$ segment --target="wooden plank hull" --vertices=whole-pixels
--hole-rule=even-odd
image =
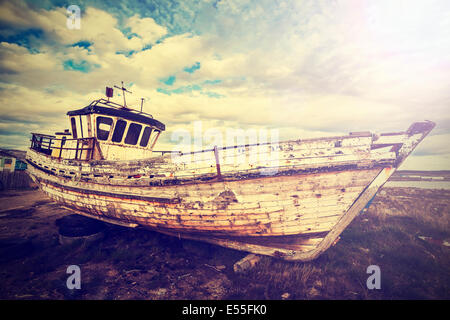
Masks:
[[[193,153],[176,157],[159,157],[146,161],[124,162],[92,161],[88,163],[73,161],[56,160],[32,150],[28,152],[29,173],[47,195],[62,205],[78,213],[105,221],[132,227],[140,226],[178,237],[204,241],[235,249],[278,257],[288,260],[311,260],[327,249],[351,221],[367,204],[403,160],[433,127],[426,130],[396,134],[396,140],[376,145],[372,135],[351,136],[279,143],[275,149],[273,145],[242,146],[243,154],[266,154],[255,161],[229,161],[238,154],[222,150],[222,155],[205,153],[193,160]],[[267,154],[277,148],[276,167]],[[218,159],[223,165],[219,175],[213,170],[218,170]],[[399,144],[399,139],[403,139],[400,147],[392,152],[392,147]],[[260,169],[272,168],[270,174]]]

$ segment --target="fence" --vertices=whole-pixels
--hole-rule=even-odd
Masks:
[[[0,190],[13,189],[25,189],[35,187],[34,183],[25,171],[16,171],[12,172],[8,170],[0,171]]]

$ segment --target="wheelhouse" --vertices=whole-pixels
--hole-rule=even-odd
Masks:
[[[90,105],[80,109],[67,112],[70,128],[63,133],[55,133],[61,137],[33,134],[31,148],[54,157],[65,159],[88,160],[122,160],[141,159],[151,157],[153,149],[161,133],[165,129],[165,125],[147,113],[137,111],[104,99],[94,100]]]

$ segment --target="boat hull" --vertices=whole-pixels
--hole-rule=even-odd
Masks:
[[[150,192],[138,194],[136,189],[141,187],[128,187],[128,194],[123,188],[117,193],[117,187],[70,181],[44,172],[38,168],[31,166],[28,172],[50,198],[67,208],[81,214],[108,222],[131,227],[139,226],[178,237],[209,242],[231,248],[295,260],[304,260],[313,259],[320,245],[335,228],[344,229],[346,225],[338,228],[340,220],[356,207],[355,201],[366,191],[370,189],[369,199],[361,204],[363,208],[378,189],[367,188],[382,173],[394,170],[377,167],[369,169],[334,171],[229,181],[217,181],[178,186],[154,187],[162,197],[151,196]],[[341,232],[337,232],[324,250],[332,244]],[[375,186],[380,187],[389,176],[385,173],[384,178]],[[180,201],[177,195],[181,194],[191,195]]]
[[[93,161],[88,163],[61,160],[30,150],[27,155],[29,174],[48,196],[63,206],[81,214],[111,223],[133,227],[143,227],[177,237],[203,241],[235,249],[287,259],[305,261],[314,259],[331,246],[356,215],[365,207],[404,159],[434,126],[430,124],[419,130],[417,124],[409,131],[377,137],[368,134],[304,141],[286,142],[276,146],[282,151],[277,157],[277,169],[269,174],[239,164],[224,166],[219,172],[219,163],[226,163],[227,158],[215,156],[191,167],[178,159],[164,157],[138,162],[109,162]],[[266,150],[274,147],[257,145],[243,148],[245,152]],[[189,172],[195,175],[187,177]]]

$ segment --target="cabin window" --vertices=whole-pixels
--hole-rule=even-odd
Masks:
[[[144,129],[140,143],[141,148],[142,147],[146,147],[148,144],[148,143],[152,130],[150,127],[145,127],[145,129]]]
[[[76,121],[74,117],[71,117],[71,123],[72,131],[72,135],[74,139],[77,139],[77,132],[76,125]]]
[[[128,130],[125,140],[125,144],[134,145],[136,145],[137,142],[142,128],[142,125],[134,123],[131,123]]]
[[[97,118],[97,138],[100,140],[107,140],[112,126],[113,121],[112,118],[104,117],[100,116],[98,117]]]
[[[90,135],[90,125],[89,120],[90,122],[90,116],[88,115],[80,115],[79,118],[79,124],[80,124],[79,128],[79,132],[82,138],[91,136]]]
[[[119,119],[116,123],[112,138],[112,142],[121,142],[126,126],[127,122]]]
[[[155,144],[157,139],[158,139],[160,132],[159,130],[155,130],[154,132],[156,133],[154,134],[151,142],[150,148],[153,148],[154,144]]]

